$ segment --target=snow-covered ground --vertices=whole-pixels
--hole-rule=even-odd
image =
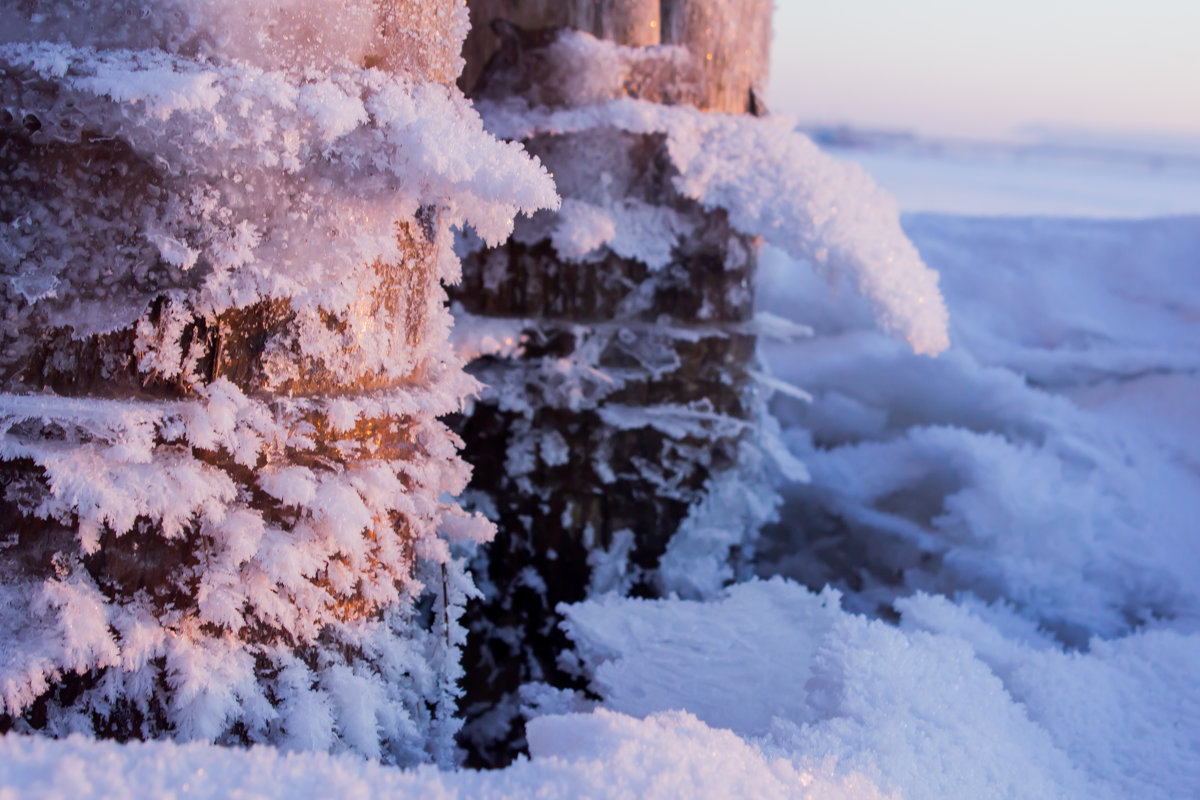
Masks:
[[[1137,160],[1110,160],[1104,163],[1090,158],[1062,158],[1045,155],[995,155],[989,156],[833,149],[828,150],[837,157],[859,162],[886,188],[894,193],[902,208],[931,212],[1018,216],[1031,214],[1112,218],[1169,216],[1200,213],[1200,162],[1184,159],[1165,159],[1159,163]]]
[[[1189,140],[1178,142],[1091,136],[1079,133],[1024,142],[986,143],[915,138],[902,135],[884,135],[834,129],[825,133],[826,151],[842,159],[861,164],[882,187],[893,193],[903,211],[955,214],[1019,216],[1038,215],[1099,218],[1140,218],[1200,214],[1200,142]]]
[[[759,579],[732,587],[713,602],[601,598],[567,609],[568,625],[600,703],[541,687],[529,687],[531,758],[498,773],[399,771],[353,758],[154,743],[130,745],[8,736],[0,740],[0,798],[447,797],[1176,798],[1200,793],[1200,563],[1200,216],[1153,219],[1164,214],[1200,214],[1194,174],[1144,175],[1124,188],[1120,170],[1077,181],[1070,166],[1030,172],[1041,179],[1007,190],[1020,165],[934,163],[892,154],[899,169],[878,176],[908,210],[956,210],[963,215],[909,214],[903,224],[929,266],[939,271],[950,318],[951,349],[936,358],[920,356],[876,330],[870,305],[846,286],[830,291],[807,267],[772,249],[764,255],[761,309],[814,327],[812,339],[763,345],[770,371],[813,394],[811,403],[780,394],[775,401],[785,441],[812,473],[812,483],[786,487],[782,519],[763,542]],[[939,185],[955,200],[938,205],[911,199]],[[1075,213],[1104,219],[964,215]]]

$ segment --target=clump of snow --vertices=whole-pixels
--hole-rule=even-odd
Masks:
[[[895,202],[857,165],[840,162],[822,153],[813,143],[782,120],[704,113],[691,108],[663,106],[630,98],[567,109],[558,109],[509,103],[481,102],[480,107],[489,129],[508,140],[609,128],[630,133],[664,135],[674,170],[673,185],[679,193],[710,209],[725,209],[735,230],[755,236],[817,266],[833,283],[844,279],[869,300],[881,328],[907,341],[916,352],[933,355],[948,348],[947,314],[935,272],[927,267],[900,227]],[[651,239],[634,234],[632,240],[643,242],[636,257],[652,265],[656,258]],[[620,238],[625,223],[617,227],[613,240]]]
[[[527,734],[533,759],[528,769],[511,769],[515,777],[534,776],[538,766],[552,764],[562,770],[586,768],[594,776],[569,790],[608,796],[629,794],[641,797],[727,797],[869,799],[885,796],[863,775],[838,771],[831,760],[797,764],[785,759],[765,757],[759,749],[728,730],[713,729],[690,714],[678,711],[649,715],[643,721],[602,709],[591,714],[540,718],[530,721]]]
[[[612,218],[601,209],[579,201],[571,199],[564,202],[559,212],[556,227],[551,237],[551,241],[555,249],[565,260],[580,260],[589,253],[612,241],[616,234],[616,225]]]

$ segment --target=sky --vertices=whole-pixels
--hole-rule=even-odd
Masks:
[[[834,123],[983,139],[1012,137],[1028,126],[1200,139],[1200,0],[777,0],[769,104],[773,111],[796,115],[802,122]]]

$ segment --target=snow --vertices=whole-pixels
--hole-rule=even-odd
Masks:
[[[812,595],[801,587],[777,580],[739,585],[715,602],[704,604],[674,601],[650,605],[644,601],[611,599],[588,602],[568,611],[568,627],[593,675],[591,688],[603,697],[605,705],[639,716],[665,708],[685,708],[713,727],[728,728],[776,756],[799,760],[836,758],[840,769],[869,775],[880,787],[907,798],[1076,796],[1085,785],[1069,761],[1009,698],[1001,684],[960,642],[917,634],[905,635],[888,626],[840,611],[836,592]],[[1022,774],[1012,774],[1012,763],[1023,764]]]
[[[999,219],[910,215],[904,224],[928,262],[943,274],[943,286],[958,299],[951,335],[981,362],[1018,371],[1041,385],[1083,384],[1116,375],[1133,376],[1155,368],[1181,372],[1196,368],[1200,354],[1191,344],[1198,325],[1194,315],[1200,307],[1200,285],[1189,279],[1188,270],[1200,248],[1200,221],[1195,217],[1110,221],[1041,218]],[[988,264],[986,269],[963,269],[968,258]],[[1087,266],[1088,280],[1080,280],[1076,265]]]
[[[84,572],[56,562],[47,581],[0,580],[0,713],[25,710],[63,670],[112,669],[89,700],[96,710],[122,696],[149,703],[161,678],[172,688],[167,711],[179,739],[218,739],[235,721],[281,749],[38,738],[11,733],[0,739],[0,797],[469,797],[1170,798],[1200,794],[1200,567],[1197,392],[1200,388],[1200,217],[1103,220],[905,215],[858,170],[836,163],[778,122],[741,120],[606,98],[584,113],[482,108],[490,123],[564,132],[598,126],[666,137],[684,195],[729,212],[740,230],[765,237],[757,318],[766,370],[755,378],[774,403],[784,449],[755,451],[791,479],[756,566],[763,579],[739,582],[720,558],[742,535],[718,524],[741,503],[773,516],[773,492],[729,479],[715,486],[667,549],[663,583],[676,595],[653,601],[608,594],[562,609],[577,652],[563,656],[591,694],[527,686],[529,758],[497,772],[384,767],[377,760],[453,762],[453,720],[427,702],[452,695],[463,629],[451,620],[431,636],[413,635],[411,594],[436,585],[432,616],[448,619],[475,590],[449,544],[486,540],[487,523],[442,501],[465,486],[466,470],[434,416],[455,410],[478,386],[443,363],[432,387],[282,399],[268,409],[225,380],[198,387],[193,401],[129,401],[0,395],[0,458],[36,462],[49,481],[36,512],[87,553],[98,551],[101,529],[132,536],[139,516],[158,520],[168,543],[199,525],[213,568],[198,579],[198,616],[160,620],[136,603],[110,604]],[[131,229],[180,272],[212,270],[188,290],[195,306],[217,311],[262,295],[346,306],[362,260],[389,255],[390,223],[434,199],[485,239],[503,239],[516,212],[555,205],[547,174],[516,147],[494,141],[455,91],[348,67],[343,55],[371,49],[354,28],[329,41],[321,79],[243,63],[196,66],[170,48],[95,53],[87,43],[0,47],[11,72],[61,87],[94,120],[168,162],[167,174],[213,174],[232,164],[263,181],[302,172],[312,189],[289,216],[260,220],[252,203],[225,219],[215,198],[185,198],[209,229],[203,237],[183,224],[193,213],[162,211],[165,227]],[[309,449],[315,412],[340,432],[379,416],[417,415],[414,433],[436,464],[369,460],[333,474],[270,460],[288,447]],[[567,204],[554,244],[581,261],[601,243],[656,265],[677,232],[599,198]],[[380,626],[342,619],[334,635],[360,656],[310,665],[282,646],[249,653],[232,638],[252,618],[310,643],[321,634],[330,597],[353,591],[389,610]],[[1070,178],[1067,205],[1022,186],[1019,202],[972,176],[997,203],[969,208],[1133,216],[1191,211],[1186,174],[1160,176],[1180,190],[1135,215],[1124,192],[1101,196]],[[286,530],[245,505],[230,478],[191,451],[224,449],[243,467],[263,463],[254,485],[304,519]],[[182,304],[137,330],[148,368],[185,378]],[[685,433],[731,422],[700,407],[609,409],[609,422]],[[28,303],[68,303],[87,278],[48,258],[40,271],[5,274]],[[371,559],[408,569],[406,544],[362,534],[392,512],[425,524],[412,583],[401,590]],[[459,317],[462,355],[517,353],[523,323]],[[594,553],[596,592],[626,586],[631,531]],[[315,274],[302,232],[316,220],[338,232]],[[547,435],[511,469],[566,459],[564,441]],[[50,729],[61,735],[90,728],[84,714],[52,706]],[[82,316],[97,331],[139,319],[134,306]],[[37,224],[21,222],[5,241],[33,254]],[[353,363],[397,368],[386,345]],[[342,343],[316,334],[304,347],[331,357]],[[444,344],[451,321],[438,310],[428,328]],[[448,238],[440,235],[442,278],[454,278]],[[269,686],[255,675],[255,656],[272,662]],[[62,26],[50,12],[39,36],[51,40]],[[1159,180],[1142,175],[1137,191],[1154,196]],[[769,201],[798,192],[803,202],[783,209]],[[242,48],[234,14],[223,35]],[[961,197],[923,207],[964,210]],[[333,188],[331,175],[364,180]]]
[[[919,594],[899,603],[901,628],[840,611],[838,594],[829,589],[819,595],[780,579],[737,585],[713,603],[603,598],[567,608],[568,626],[604,706],[640,717],[682,707],[709,725],[731,730],[769,755],[803,763],[833,759],[841,772],[860,774],[906,798],[985,797],[1174,797],[1189,794],[1200,779],[1195,757],[1200,738],[1193,719],[1200,696],[1189,677],[1200,647],[1200,635],[1155,630],[1093,644],[1089,652],[1064,652],[1057,642],[1014,619],[1006,606],[958,605],[945,598]]]
[[[530,758],[505,770],[483,773],[392,770],[357,758],[310,754],[301,757],[262,747],[246,751],[166,743],[118,745],[73,738],[60,742],[9,735],[0,741],[0,787],[28,798],[54,797],[70,789],[73,797],[209,796],[320,797],[346,792],[393,796],[565,797],[758,797],[835,798],[1178,797],[1197,785],[1195,715],[1200,705],[1191,675],[1200,647],[1200,635],[1153,631],[1094,645],[1088,653],[1065,653],[1051,638],[1015,620],[1010,609],[919,594],[903,602],[900,628],[841,611],[836,591],[813,594],[789,581],[738,584],[712,603],[604,598],[569,608],[569,630],[580,645],[604,709],[538,717],[529,725]]]
[[[775,376],[801,385],[815,397],[811,404],[777,401],[788,442],[813,475],[812,487],[792,492],[792,515],[840,519],[879,575],[869,579],[884,604],[897,585],[948,593],[971,591],[989,600],[1006,599],[1068,640],[1083,645],[1092,634],[1114,635],[1158,618],[1195,619],[1198,606],[1195,475],[1186,442],[1195,440],[1197,426],[1189,391],[1197,364],[1200,305],[1190,267],[1200,246],[1200,225],[1195,218],[1103,222],[1038,218],[1004,220],[916,215],[904,222],[928,261],[937,267],[950,304],[955,347],[935,362],[912,358],[870,331],[870,313],[852,296],[843,296],[830,308],[807,302],[819,279],[786,258],[768,257],[765,278],[777,287],[763,298],[767,308],[810,321],[818,335],[792,345],[766,344]],[[820,524],[812,523],[785,546],[805,552],[788,556],[815,586],[822,566]]]

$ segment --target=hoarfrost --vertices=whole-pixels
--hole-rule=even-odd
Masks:
[[[0,460],[6,476],[2,506],[39,534],[7,552],[3,579],[0,713],[16,720],[43,699],[45,731],[93,731],[93,721],[127,720],[132,734],[351,750],[393,762],[452,761],[460,612],[474,588],[449,542],[481,542],[492,526],[452,502],[470,475],[453,436],[436,418],[456,410],[479,388],[449,348],[450,318],[441,284],[459,279],[450,228],[468,226],[493,243],[509,235],[514,216],[559,204],[549,174],[518,145],[496,141],[452,82],[460,67],[467,12],[459,2],[288,1],[260,7],[218,0],[47,2],[0,8],[0,100],[7,116],[27,123],[4,128],[2,217],[14,221],[0,229],[0,342]],[[9,587],[30,590],[34,603],[18,600]]]

